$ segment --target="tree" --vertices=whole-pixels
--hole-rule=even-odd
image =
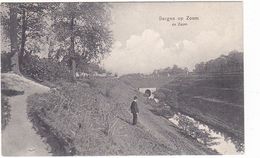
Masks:
[[[93,61],[98,62],[102,58],[105,53],[109,52],[112,44],[112,35],[109,29],[110,15],[110,11],[109,6],[105,3],[58,3],[57,7],[54,9],[54,13],[52,18],[54,21],[53,26],[55,30],[56,35],[56,39],[60,42],[64,43],[65,48],[66,52],[63,57],[63,61],[67,63],[71,69],[72,79],[75,80],[76,74],[76,69],[77,65],[81,62],[88,62]]]
[[[18,48],[18,44],[17,40],[18,36],[17,25],[18,27],[17,14],[17,9],[15,4],[10,4],[10,34],[11,50],[11,64],[13,72],[20,74],[19,62],[18,57],[19,53]]]
[[[189,70],[186,66],[184,69],[185,70],[183,70],[186,75],[190,74],[189,73]]]
[[[26,52],[34,51],[38,49],[38,53],[40,51],[39,46],[42,43],[40,38],[44,36],[44,32],[43,28],[44,24],[43,16],[44,16],[48,5],[41,3],[4,3],[1,7],[6,8],[9,10],[5,16],[2,15],[2,21],[1,25],[3,25],[4,32],[9,35],[10,40],[11,54],[13,70],[14,72],[18,73],[22,70],[21,67],[23,63],[23,59]]]
[[[194,72],[202,74],[213,73],[243,73],[243,53],[241,52],[236,51],[232,51],[227,55],[222,55],[219,57],[215,59],[210,60],[204,63],[204,62],[197,64],[195,66]]]
[[[3,66],[1,67],[5,69],[5,71],[9,71],[11,70],[16,73],[20,75],[19,67],[18,56],[19,52],[18,43],[18,31],[17,27],[18,27],[17,5],[15,4],[2,4],[1,7],[1,42],[5,42],[5,48],[2,47],[1,51],[2,54],[1,59],[5,61],[2,61]]]
[[[19,26],[20,30],[19,34],[20,40],[20,48],[19,59],[20,65],[23,64],[23,58],[26,52],[35,51],[36,53],[36,49],[39,53],[39,48],[38,48],[41,40],[40,38],[45,35],[44,32],[44,20],[43,18],[47,9],[48,5],[43,3],[21,3],[17,5],[18,12],[20,16],[20,21]],[[30,47],[29,43],[33,45]],[[26,47],[27,47],[27,49],[32,49],[30,50],[26,50]],[[26,45],[26,44],[28,40],[28,45]]]
[[[201,74],[201,73],[205,73],[205,71],[206,67],[204,62],[202,62],[200,63],[195,65],[195,69],[194,72]]]

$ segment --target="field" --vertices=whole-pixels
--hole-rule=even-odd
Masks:
[[[219,131],[222,131],[230,136],[234,137],[244,142],[244,107],[243,84],[243,74],[216,74],[214,75],[202,75],[200,76],[192,75],[188,77],[180,77],[176,79],[168,84],[164,86],[156,92],[157,97],[163,102],[169,106],[170,106],[173,112],[179,111],[192,117],[213,127]]]

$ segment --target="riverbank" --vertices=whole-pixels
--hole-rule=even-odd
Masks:
[[[186,77],[181,77],[177,78],[168,84],[159,89],[155,93],[155,97],[160,100],[160,103],[159,107],[165,110],[158,110],[159,115],[162,115],[168,119],[179,113],[186,116],[186,120],[187,122],[191,121],[191,126],[195,123],[188,118],[191,118],[197,121],[211,129],[217,133],[221,133],[221,140],[223,136],[224,137],[231,140],[234,144],[239,154],[244,151],[244,120],[243,91],[243,74],[229,74],[225,75],[223,74],[221,75],[207,75],[195,76],[191,75]],[[229,153],[235,153],[233,149]],[[224,152],[225,154],[229,154],[228,152]],[[168,111],[167,113],[164,111]]]

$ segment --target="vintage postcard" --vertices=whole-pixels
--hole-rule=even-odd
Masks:
[[[17,3],[1,2],[1,141],[2,156],[122,156],[133,155],[137,156],[160,155],[243,155],[245,151],[244,132],[244,62],[243,33],[243,3],[239,1],[223,2],[219,1],[209,2],[205,1],[141,2],[21,2]]]

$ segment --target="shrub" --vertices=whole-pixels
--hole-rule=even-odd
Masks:
[[[8,53],[4,52],[2,53],[1,54],[1,72],[3,73],[11,71],[11,53]]]
[[[70,71],[69,70],[65,63],[59,62],[49,59],[42,59],[35,55],[29,55],[25,58],[25,62],[23,62],[22,71],[25,75],[38,81],[42,81],[44,80],[51,81],[55,81],[60,79],[69,80],[71,79]]]
[[[155,91],[154,94],[154,96],[160,100],[165,100],[166,99],[166,95],[162,92],[158,90],[159,91]]]

